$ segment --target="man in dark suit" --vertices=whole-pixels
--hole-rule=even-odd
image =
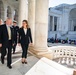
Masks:
[[[0,27],[3,23],[2,19],[1,18],[0,21]],[[1,52],[1,47],[0,49],[0,54]]]
[[[6,24],[0,26],[0,47],[2,47],[1,52],[1,63],[4,64],[4,58],[7,52],[7,66],[10,70],[12,68],[11,63],[12,62],[11,57],[12,46],[13,40],[13,35],[11,27],[12,23],[12,20],[11,19],[7,19],[6,22]]]
[[[13,48],[13,55],[15,52],[16,46],[17,44],[18,36],[19,32],[18,34],[19,27],[17,26],[17,22],[15,21],[13,21],[13,26],[12,26],[14,39]]]

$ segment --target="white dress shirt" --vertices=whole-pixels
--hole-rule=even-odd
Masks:
[[[11,39],[11,31],[10,26],[7,25],[7,29],[9,38],[10,41]]]
[[[27,30],[27,28],[24,28],[24,32],[26,36]]]

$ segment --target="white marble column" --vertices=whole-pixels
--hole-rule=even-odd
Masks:
[[[11,16],[12,22],[14,19],[15,12],[14,8],[11,8]]]
[[[38,51],[46,51],[47,49],[47,44],[48,30],[48,0],[36,0],[36,4],[35,8],[36,6],[35,11],[35,40],[34,49]]]
[[[15,19],[18,23],[18,9],[16,9],[15,12]]]
[[[27,21],[27,18],[28,14],[27,16],[28,10],[28,5],[27,0],[19,0],[19,13],[18,17],[19,15],[18,20],[18,24],[21,28],[22,24],[22,22],[25,18]],[[31,9],[32,9],[32,8],[31,7]]]
[[[34,45],[35,37],[35,1],[37,0],[28,0],[28,23],[30,27],[32,32],[33,43]]]
[[[61,17],[58,18],[59,22],[58,20],[59,24],[58,22],[59,26],[59,31],[63,30],[62,29],[61,22]]]
[[[52,28],[51,24],[50,20],[51,21],[50,15],[48,15],[48,32],[52,31],[51,30],[51,26]]]
[[[54,31],[54,17],[53,15],[52,24],[52,31]]]
[[[74,30],[74,21],[72,19],[72,26],[71,24],[72,28],[71,26],[73,32]]]
[[[59,31],[59,17],[57,17],[57,31]]]
[[[70,27],[71,31],[73,31],[73,25],[74,27],[73,23],[73,19],[71,22],[71,29]]]
[[[7,6],[5,6],[4,9],[4,21],[6,21],[7,17]]]

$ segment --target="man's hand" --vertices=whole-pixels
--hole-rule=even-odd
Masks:
[[[2,44],[0,44],[0,47],[2,47]]]
[[[14,45],[15,44],[11,45],[14,46]]]

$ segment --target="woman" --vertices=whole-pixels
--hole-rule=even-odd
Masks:
[[[22,25],[22,26],[19,30],[19,43],[21,43],[22,49],[22,63],[25,64],[23,63],[27,64],[26,57],[27,59],[27,52],[29,44],[29,43],[32,44],[31,29],[30,31],[30,27],[29,29],[28,24],[27,20],[23,20]]]

